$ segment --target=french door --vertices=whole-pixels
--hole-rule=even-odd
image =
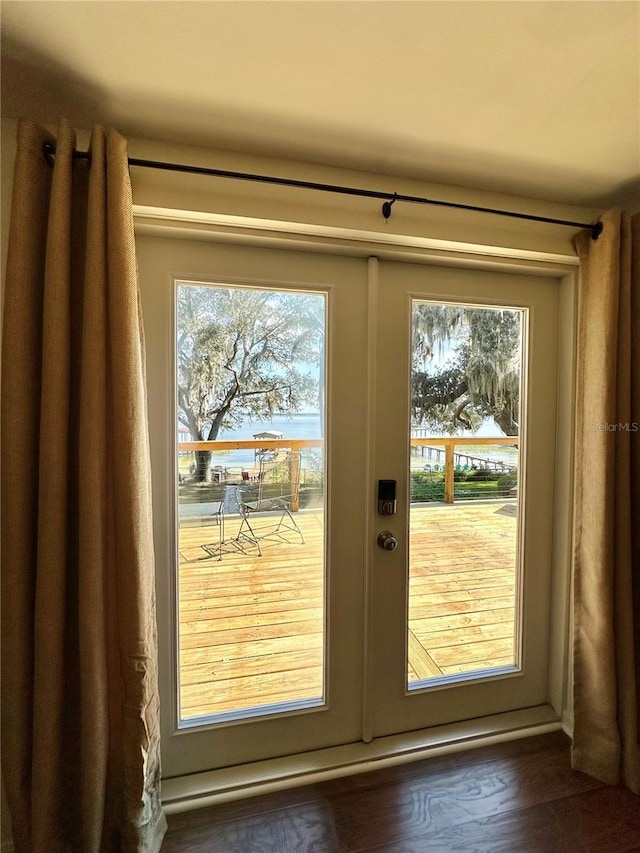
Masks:
[[[554,452],[557,315],[557,281],[553,278],[270,248],[140,236],[138,252],[146,336],[155,516],[164,775],[168,777],[244,764],[545,704],[547,699]],[[190,421],[180,409],[180,298],[202,306],[193,321],[208,329],[207,306],[245,298],[259,304],[311,305],[323,324],[319,360],[309,370],[322,402],[322,437],[281,435],[248,445],[242,464],[188,455],[213,451],[183,425]],[[274,451],[294,454],[297,487],[292,515],[301,536],[242,535],[247,508],[259,503],[242,497],[247,482],[259,488]],[[440,392],[436,418],[425,400],[459,370],[471,375],[489,350],[504,384],[467,387],[467,400]],[[301,499],[321,479],[322,495],[311,508]],[[314,466],[297,455],[306,442],[316,453]],[[186,505],[195,491],[206,495],[195,508]],[[219,452],[248,443],[236,438]],[[499,346],[486,338],[499,330]]]
[[[544,704],[547,696],[548,675],[557,365],[557,283],[546,278],[381,261],[371,262],[377,285],[375,368],[375,435],[370,463],[376,480],[397,480],[396,515],[375,515],[374,535],[386,530],[395,536],[395,550],[372,546],[369,601],[370,733],[374,737]],[[454,417],[454,435],[442,445],[432,438],[412,439],[411,414],[425,414],[424,397],[437,402],[444,418]],[[443,503],[423,501],[419,490],[451,474],[452,495],[442,494]],[[432,350],[420,357],[420,346],[426,346],[420,323],[427,326],[426,342]],[[443,476],[448,448],[451,470]],[[449,386],[467,380],[465,391]],[[432,456],[418,455],[425,448]]]
[[[361,729],[365,493],[364,489],[367,371],[367,266],[358,259],[144,237],[137,244],[147,345],[157,563],[164,776],[168,777],[358,741]],[[253,357],[249,337],[259,342],[286,320],[282,313],[272,320],[273,302],[284,301],[300,319],[299,337],[303,339],[304,304],[311,301],[323,330],[322,361],[309,365],[310,355],[301,358],[324,397],[322,456],[312,473],[302,457],[303,479],[321,473],[325,492],[310,510],[303,506],[291,513],[305,540],[296,533],[251,542],[247,527],[240,533],[245,473],[255,487],[265,469],[255,457],[266,445],[251,446],[240,464],[222,455],[220,469],[207,465],[206,480],[222,475],[228,496],[224,508],[224,540],[221,547],[221,524],[213,511],[219,503],[212,494],[199,505],[184,506],[191,483],[179,447],[179,392],[178,342],[188,331],[187,313],[179,314],[181,298],[195,304],[200,347],[204,351],[203,335],[215,325],[207,316],[216,300],[230,305],[245,298],[236,321],[233,344]],[[288,363],[294,356],[278,353],[267,366],[274,386],[289,384]],[[247,517],[254,532],[269,526],[272,534],[280,518],[277,511]],[[264,372],[245,391],[252,394],[266,387]],[[261,432],[257,414],[247,426],[249,435]],[[238,369],[237,362],[215,365],[223,373]],[[261,313],[249,314],[251,301],[263,302]],[[184,514],[200,507],[197,523]],[[251,319],[250,335],[238,332]],[[217,335],[226,319],[218,316]],[[257,504],[257,493],[244,503]]]

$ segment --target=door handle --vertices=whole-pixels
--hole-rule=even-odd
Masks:
[[[394,536],[390,531],[383,531],[378,534],[377,541],[378,546],[383,550],[392,551],[396,549],[398,544],[397,540]]]

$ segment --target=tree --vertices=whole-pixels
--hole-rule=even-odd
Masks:
[[[457,432],[460,428],[475,431],[486,417],[491,417],[505,435],[518,435],[521,321],[521,314],[518,310],[474,308],[417,302],[413,316],[412,380],[412,416],[414,421],[441,430]],[[433,364],[435,354],[441,357],[438,364]]]
[[[322,296],[254,289],[210,286],[180,285],[178,292],[177,373],[179,421],[187,427],[194,441],[214,441],[222,428],[231,429],[247,418],[270,419],[273,414],[299,410],[303,403],[318,400],[318,381],[311,371],[323,346],[323,327],[306,319],[318,313],[317,303],[325,304]],[[211,451],[196,451],[195,481],[205,481],[211,457]]]

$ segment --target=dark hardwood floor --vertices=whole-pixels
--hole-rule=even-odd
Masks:
[[[444,853],[448,851],[576,853],[619,853],[640,850],[640,799],[622,787],[606,786],[570,768],[569,739],[560,732],[367,773],[284,792],[170,816],[162,853],[351,853]]]

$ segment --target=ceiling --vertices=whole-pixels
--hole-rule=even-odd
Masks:
[[[636,2],[538,2],[359,0],[180,2],[85,2],[6,0],[2,3],[2,111],[8,117],[27,115],[54,124],[62,113],[84,128],[100,120],[128,135],[301,160],[596,207],[630,203],[640,198],[640,4]]]

